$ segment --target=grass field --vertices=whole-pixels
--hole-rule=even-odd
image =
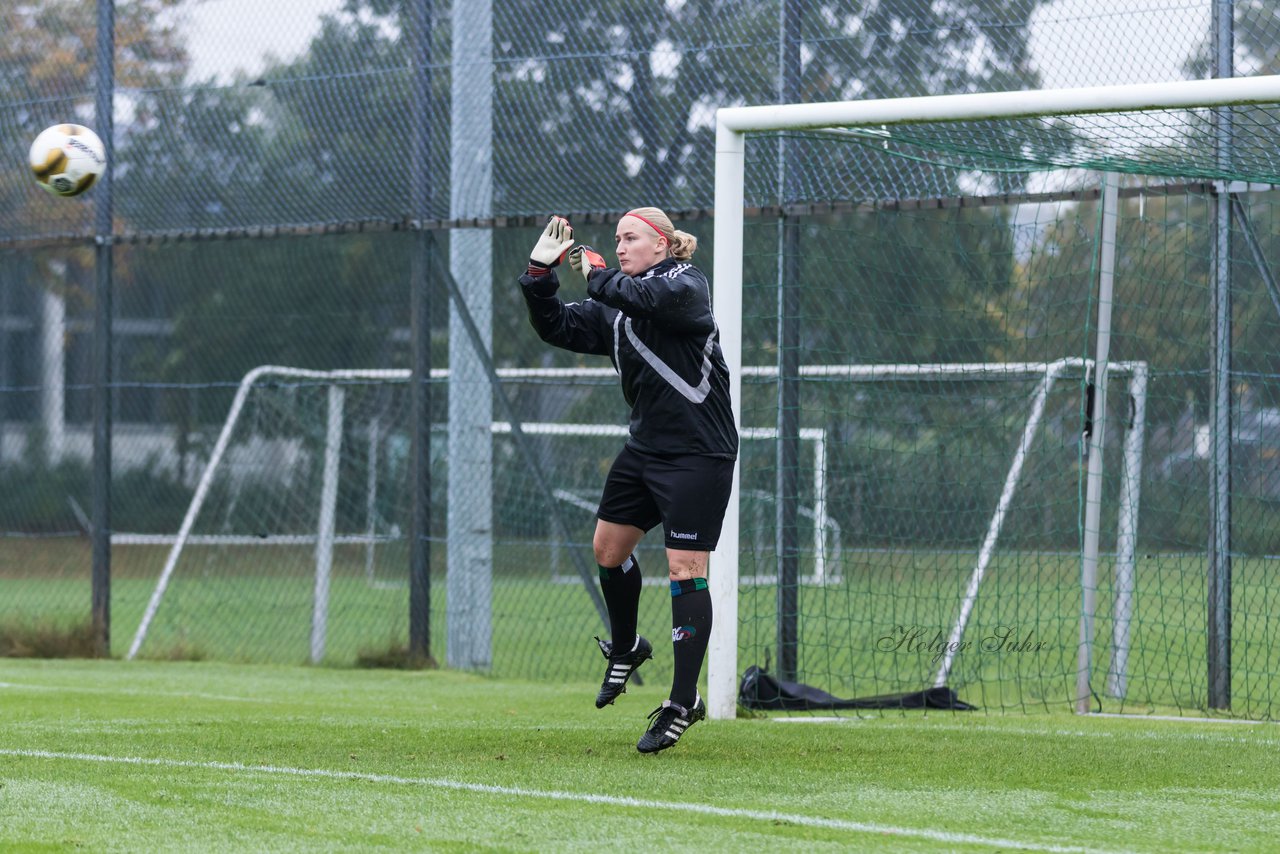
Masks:
[[[972,555],[958,552],[848,550],[843,557],[840,583],[799,589],[800,680],[848,697],[917,690],[931,684],[937,669],[936,652],[924,642],[912,648],[886,640],[916,631],[925,640],[950,631],[972,567]],[[956,655],[951,681],[965,700],[989,710],[1066,711],[1075,693],[1080,600],[1077,557],[1069,553],[1001,553],[989,568],[965,635],[972,646]],[[241,562],[229,564],[221,553],[196,549],[175,575],[140,654],[144,658],[192,658],[247,663],[301,664],[308,660],[314,585],[307,548],[258,548],[234,554]],[[1127,699],[1106,696],[1113,594],[1105,581],[1099,593],[1093,683],[1102,711],[1202,715],[1207,697],[1204,560],[1198,556],[1144,555],[1138,561]],[[555,584],[547,574],[548,555],[507,545],[494,580],[492,676],[563,680],[592,679],[599,663],[591,636],[604,632],[602,624],[577,578]],[[1260,719],[1280,717],[1280,583],[1273,560],[1239,559],[1233,591],[1233,715]],[[0,626],[31,619],[64,624],[87,619],[90,589],[85,541],[0,539]],[[408,592],[405,584],[367,583],[361,548],[337,548],[330,597],[325,663],[348,667],[361,655],[376,656],[407,641]],[[164,547],[115,548],[112,589],[113,653],[125,654],[164,562]],[[739,594],[740,671],[751,665],[767,665],[777,646],[777,588],[771,585],[743,586]],[[644,554],[646,576],[657,583],[641,596],[640,631],[660,640],[671,627],[661,557]],[[432,580],[432,652],[443,661],[446,648],[447,583],[439,572]],[[982,645],[1004,626],[1026,648],[993,650]],[[658,659],[645,670],[651,680],[670,681],[669,664]],[[403,555],[389,554],[386,562],[402,570]]]
[[[0,849],[7,851],[152,851],[431,850],[436,851],[755,850],[766,849],[924,851],[1280,851],[1280,729],[1271,724],[939,713],[801,723],[764,718],[701,722],[674,748],[656,756],[640,756],[633,746],[662,691],[638,687],[605,711],[593,708],[595,682],[537,683],[496,680],[445,672],[376,671],[212,663],[0,660]]]

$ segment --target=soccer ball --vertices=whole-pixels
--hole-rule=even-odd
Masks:
[[[67,197],[77,196],[89,189],[105,171],[107,163],[105,147],[99,137],[89,128],[76,124],[60,124],[48,128],[39,134],[30,148],[29,163],[38,183],[51,194]]]

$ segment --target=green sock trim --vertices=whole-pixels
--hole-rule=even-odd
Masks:
[[[671,596],[675,597],[687,593],[708,589],[707,579],[702,577],[679,581],[670,581]]]

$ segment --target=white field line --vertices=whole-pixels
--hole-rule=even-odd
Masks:
[[[1279,721],[1266,720],[1213,718],[1207,717],[1186,717],[1171,715],[1157,715],[1110,713],[1089,713],[1078,717],[1087,718],[1106,718],[1136,722],[1155,721],[1173,723],[1244,725],[1261,726],[1276,726]],[[844,717],[835,716],[802,715],[804,716],[770,718],[775,722],[784,723],[844,723],[872,721],[878,719],[870,716]],[[1080,735],[1090,734],[1079,730]],[[931,724],[939,727],[946,724]]]
[[[210,761],[202,762],[164,758],[124,757],[90,754],[0,748],[0,755],[5,756],[140,766],[238,772],[314,779],[395,784],[494,795],[597,804],[771,822],[785,822],[801,826],[921,839],[952,844],[965,844],[1002,849],[1017,849],[1048,852],[1089,852],[1103,850],[1074,846],[1066,846],[935,830],[926,828],[914,828],[770,811],[717,807],[704,804],[662,801],[596,794],[534,789],[474,783],[438,778],[415,778],[392,775],[274,766],[258,766]]]
[[[1164,728],[1128,731],[1099,731],[1083,729],[1067,729],[1051,725],[1042,728],[964,723],[952,724],[935,720],[891,722],[869,717],[860,719],[879,728],[896,729],[976,732],[1032,736],[1069,737],[1109,739],[1113,738],[1163,742],[1188,741],[1235,743],[1254,745],[1280,746],[1280,739],[1270,738],[1264,736],[1248,737],[1224,731],[1211,731],[1191,732],[1184,729]],[[848,722],[857,719],[829,718],[828,722]],[[1136,722],[1147,721],[1148,717],[1133,718]],[[1213,720],[1215,724],[1223,721]]]
[[[1184,717],[1173,715],[1152,715],[1091,712],[1084,717],[1092,717],[1134,720],[1150,720],[1180,723],[1212,723],[1258,725],[1275,725],[1278,721],[1270,721],[1247,719],[1235,719],[1204,717]]]
[[[845,726],[859,724],[886,729],[905,729],[917,731],[957,731],[1032,736],[1110,739],[1115,738],[1165,742],[1186,741],[1229,743],[1280,747],[1280,739],[1263,736],[1247,737],[1223,731],[1190,732],[1176,729],[1160,729],[1125,731],[1099,731],[1048,726],[1044,728],[965,723],[955,724],[937,720],[936,716],[928,720],[889,721],[877,716],[797,716],[791,717],[772,717],[767,720],[777,723],[823,724]],[[1205,718],[1181,718],[1174,716],[1133,716],[1116,714],[1107,716],[1139,723],[1149,721],[1176,723],[1191,722],[1201,724],[1237,723],[1274,724],[1268,721],[1225,720]],[[1082,717],[1104,717],[1099,714],[1090,714]]]

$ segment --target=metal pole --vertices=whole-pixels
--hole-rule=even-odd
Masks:
[[[377,500],[379,461],[379,449],[382,434],[381,419],[380,415],[375,415],[369,422],[368,429],[366,458],[367,462],[366,481],[366,532],[365,567],[366,583],[372,586],[375,582],[376,542],[378,510]]]
[[[797,528],[799,496],[800,414],[799,346],[800,332],[799,280],[800,270],[800,225],[796,217],[779,216],[778,301],[778,372],[776,482],[777,571],[778,575],[777,606],[778,638],[777,673],[780,678],[794,681],[797,677],[799,653],[799,533]],[[798,0],[785,0],[782,12],[780,54],[780,102],[796,103],[800,96],[800,64],[801,18]],[[799,157],[795,141],[779,138],[778,190],[781,207],[794,199]]]
[[[1111,663],[1108,675],[1107,691],[1110,696],[1123,699],[1127,696],[1128,661],[1131,647],[1131,630],[1136,584],[1136,540],[1141,488],[1141,468],[1145,437],[1145,411],[1149,370],[1146,363],[1140,362],[1134,367],[1129,382],[1130,415],[1123,446],[1123,463],[1117,526],[1116,559],[1114,573],[1114,604]]]
[[[417,226],[413,239],[410,278],[412,355],[410,396],[412,433],[410,552],[409,655],[422,662],[430,658],[431,456],[432,397],[430,384],[432,312],[430,288],[434,246],[433,235],[421,224],[429,216],[432,193],[430,163],[432,96],[431,52],[432,0],[419,0],[410,4],[413,86],[411,215]]]
[[[1214,110],[1216,154],[1220,177],[1214,203],[1214,240],[1212,297],[1211,390],[1210,528],[1208,547],[1207,679],[1209,708],[1231,708],[1231,444],[1233,432],[1231,394],[1232,281],[1231,198],[1227,180],[1233,160],[1233,118],[1230,106]],[[1213,37],[1216,79],[1233,77],[1233,4],[1230,0],[1216,0],[1213,10]]]
[[[446,619],[446,660],[449,668],[484,671],[492,665],[494,440],[491,432],[494,390],[459,315],[465,308],[482,336],[479,347],[491,351],[493,300],[493,232],[492,228],[450,228],[450,272],[465,297],[465,306],[454,299],[449,320],[448,443]],[[486,218],[492,215],[493,149],[493,0],[469,0],[452,4],[451,96],[450,129],[450,218],[455,220],[467,217]]]
[[[322,475],[322,489],[315,552],[315,572],[312,628],[310,646],[310,661],[317,665],[323,660],[326,648],[327,626],[335,534],[337,496],[339,484],[343,425],[345,414],[345,388],[335,382],[328,387],[327,427]]]
[[[827,497],[826,476],[827,460],[825,428],[818,428],[813,443],[813,482],[814,503],[813,508],[814,528],[813,537],[814,561],[812,577],[814,586],[826,585],[826,532],[830,522],[827,513]]]
[[[45,431],[46,458],[49,465],[55,466],[61,462],[66,448],[66,420],[65,407],[67,368],[66,346],[67,330],[65,290],[57,293],[51,287],[41,293],[40,339],[41,367],[40,419]],[[50,259],[46,265],[49,272],[64,284],[67,280],[67,265],[64,259]]]
[[[1105,184],[1102,198],[1098,274],[1098,306],[1094,366],[1095,391],[1092,412],[1086,415],[1092,422],[1088,450],[1081,573],[1082,597],[1076,695],[1076,712],[1086,715],[1090,710],[1093,633],[1098,585],[1098,562],[1100,542],[1103,462],[1105,445],[1107,396],[1114,284],[1118,209],[1118,175],[1104,175]]]
[[[95,125],[106,149],[107,167],[95,190],[95,281],[93,350],[95,370],[92,389],[93,429],[92,521],[92,619],[95,653],[102,657],[110,656],[111,508],[112,383],[113,365],[111,320],[113,315],[112,236],[113,205],[112,192],[114,61],[114,0],[98,0],[95,80]]]

